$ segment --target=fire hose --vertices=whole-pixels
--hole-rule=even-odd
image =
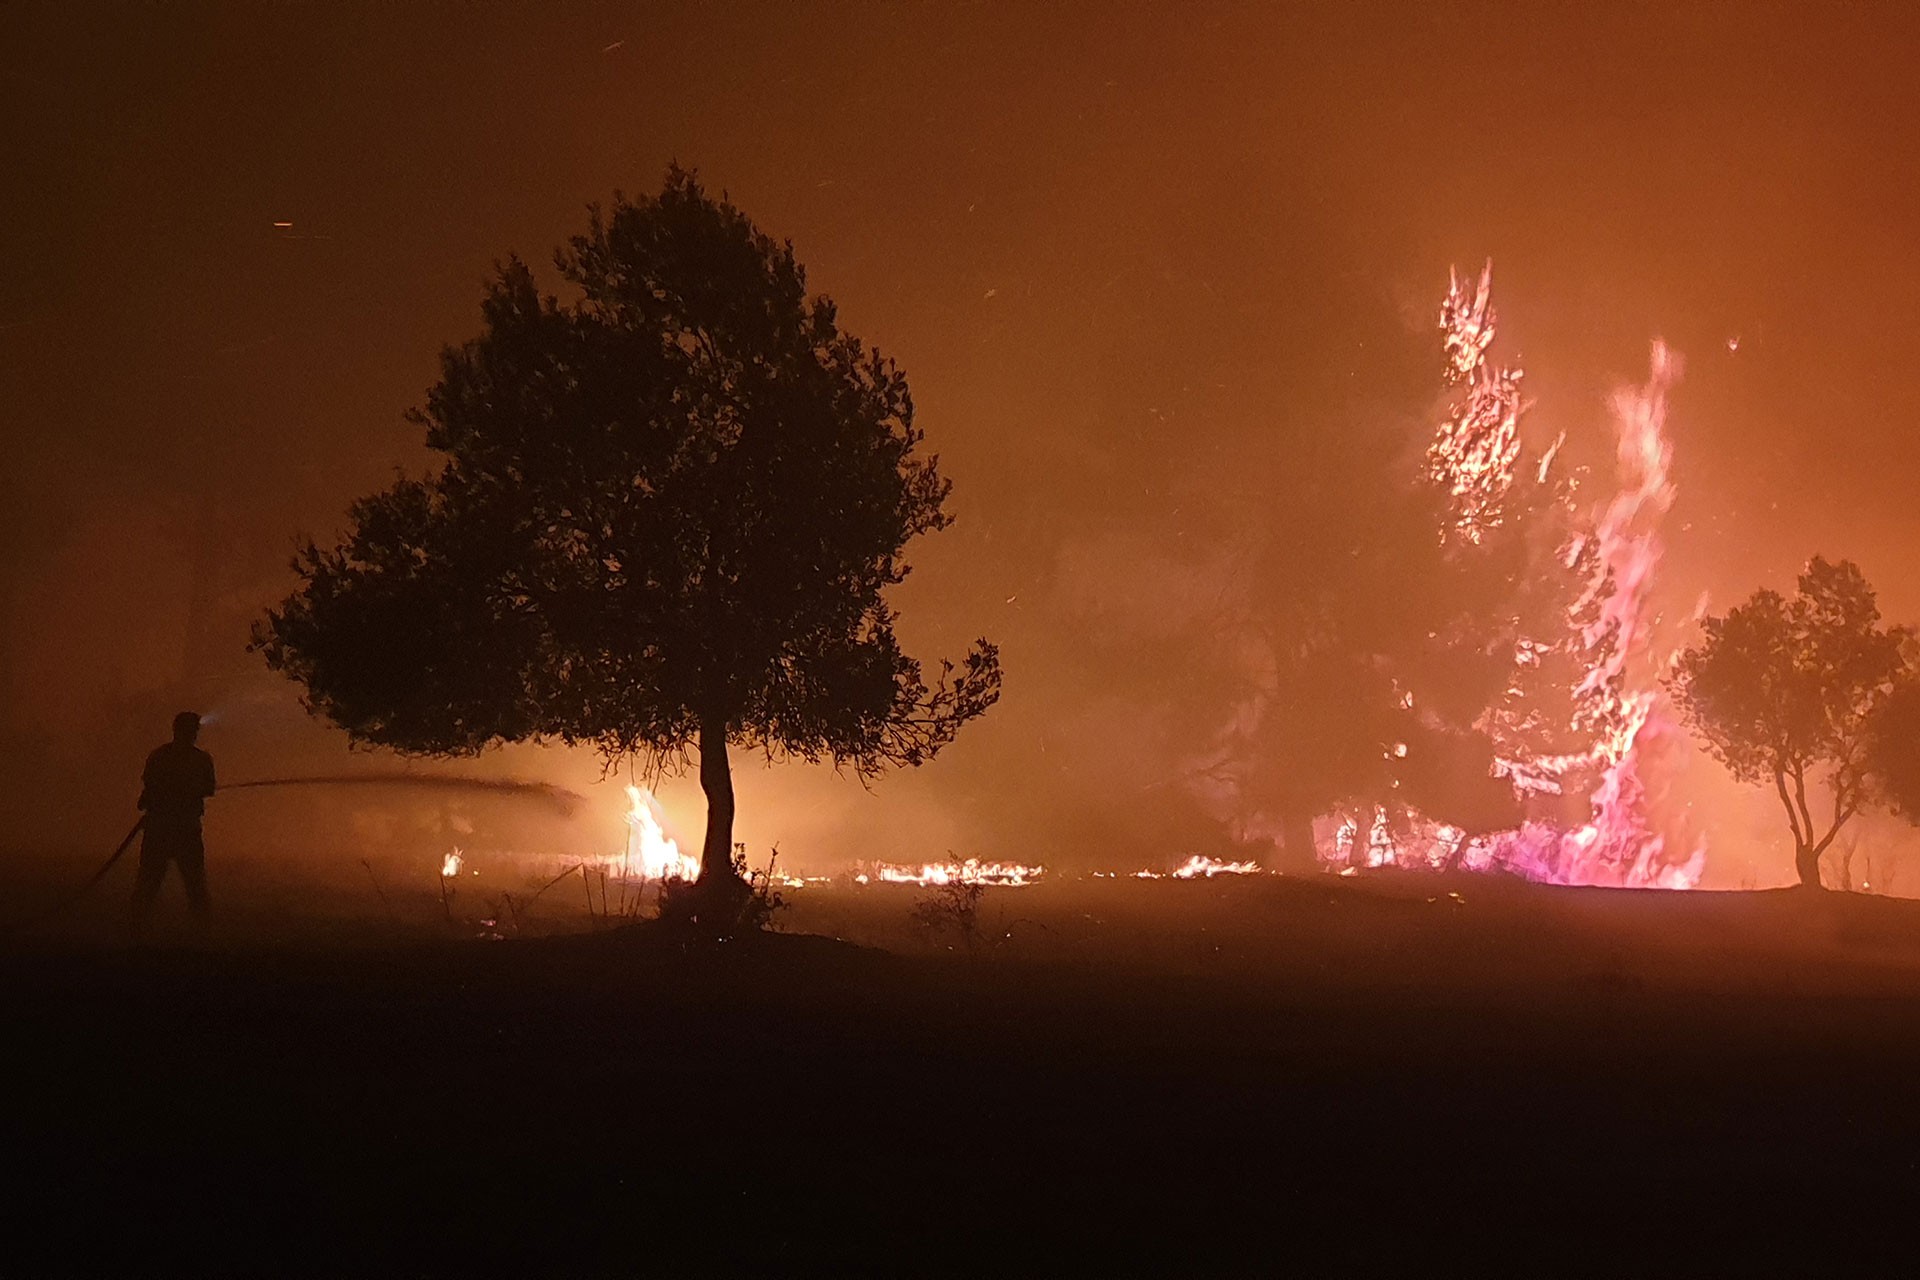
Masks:
[[[21,932],[47,921],[62,913],[84,897],[95,885],[101,881],[122,857],[145,826],[147,816],[143,814],[132,826],[107,859],[88,880],[45,912],[13,927],[9,932]]]

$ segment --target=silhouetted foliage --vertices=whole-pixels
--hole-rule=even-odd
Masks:
[[[1268,544],[1250,573],[1250,629],[1262,651],[1251,675],[1253,709],[1234,750],[1257,765],[1245,775],[1244,794],[1279,819],[1291,866],[1311,869],[1311,821],[1338,805],[1412,804],[1441,819],[1479,826],[1496,788],[1509,796],[1494,825],[1518,813],[1504,782],[1490,789],[1491,757],[1487,739],[1468,728],[1500,687],[1506,669],[1497,644],[1477,632],[1474,607],[1492,585],[1480,574],[1486,557],[1457,555],[1434,536],[1444,516],[1435,494],[1393,461],[1357,456],[1337,472],[1343,483],[1325,497],[1339,509],[1297,509],[1286,514],[1290,537]]]
[[[1920,826],[1920,665],[1911,642],[1908,646],[1908,674],[1882,702],[1871,723],[1867,748],[1867,771],[1874,796],[1891,811]]]
[[[787,902],[774,883],[771,862],[765,872],[749,870],[745,844],[736,844],[730,858],[732,876],[699,884],[669,878],[660,883],[657,904],[657,921],[671,934],[702,941],[724,940],[751,936],[770,930],[778,913],[786,909]]]
[[[984,883],[957,880],[935,886],[915,904],[909,917],[932,937],[952,931],[970,956],[977,952],[981,934],[980,911],[988,886]]]
[[[906,578],[905,543],[946,526],[949,483],[923,453],[904,373],[840,328],[830,299],[810,295],[794,252],[676,167],[658,197],[616,201],[555,256],[572,297],[541,296],[526,265],[510,259],[487,288],[480,337],[443,353],[441,379],[413,417],[445,465],[355,504],[343,543],[305,546],[293,564],[302,586],[255,629],[268,664],[304,685],[309,708],[343,726],[355,741],[423,755],[471,754],[494,742],[549,739],[595,745],[610,761],[636,753],[675,767],[697,748],[709,810],[702,879],[731,876],[733,802],[727,743],[873,773],[929,760],[999,696],[998,651],[985,640],[930,682],[899,646],[883,591]]]
[[[1364,814],[1384,805],[1400,827],[1410,810],[1478,836],[1516,824],[1525,814],[1511,781],[1495,775],[1495,748],[1548,755],[1575,752],[1567,653],[1538,647],[1533,662],[1516,671],[1515,653],[1529,638],[1560,636],[1584,580],[1563,559],[1574,538],[1561,481],[1545,479],[1536,465],[1518,469],[1496,515],[1470,542],[1441,536],[1455,521],[1450,495],[1392,431],[1373,426],[1318,435],[1297,449],[1298,486],[1261,518],[1267,533],[1248,560],[1244,614],[1230,630],[1251,640],[1244,708],[1226,738],[1228,756],[1246,762],[1237,773],[1241,795],[1277,819],[1290,866],[1312,869],[1312,820],[1342,806]]]
[[[1723,616],[1704,619],[1704,641],[1681,654],[1669,688],[1687,724],[1737,780],[1759,786],[1771,782],[1786,812],[1795,844],[1795,868],[1803,886],[1820,887],[1819,860],[1846,822],[1873,798],[1871,746],[1897,691],[1907,689],[1914,676],[1907,629],[1882,627],[1873,591],[1855,564],[1814,558],[1798,579],[1798,592],[1790,599],[1764,588]],[[1831,803],[1817,817],[1807,792],[1824,781]]]

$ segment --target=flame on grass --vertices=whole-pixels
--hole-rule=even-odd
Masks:
[[[830,886],[835,882],[836,877],[828,876],[804,876],[781,871],[770,872],[769,881],[775,888],[796,889]]]
[[[659,805],[651,793],[641,787],[630,785],[625,788],[631,803],[625,817],[628,828],[626,851],[611,871],[617,878],[629,880],[696,880],[702,867],[699,855],[683,853],[675,841],[666,835],[656,811]]]
[[[873,880],[889,883],[941,886],[952,884],[977,884],[1010,887],[1031,885],[1045,875],[1045,867],[1015,863],[985,862],[978,859],[968,859],[962,862],[926,863],[917,867],[885,863],[875,864],[870,873],[863,872],[855,877],[856,883],[867,883]]]
[[[1198,879],[1210,879],[1220,875],[1246,876],[1261,874],[1261,869],[1255,861],[1225,861],[1201,855],[1192,855],[1177,868],[1168,873],[1143,870],[1133,873],[1133,878],[1149,880],[1172,878],[1185,880]]]

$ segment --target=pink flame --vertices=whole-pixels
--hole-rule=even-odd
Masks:
[[[1667,857],[1665,838],[1651,827],[1641,767],[1647,745],[1672,732],[1671,718],[1660,699],[1658,677],[1669,663],[1652,659],[1651,591],[1662,552],[1659,528],[1676,495],[1670,474],[1672,451],[1665,429],[1668,391],[1680,375],[1681,361],[1664,343],[1653,343],[1650,378],[1642,387],[1621,389],[1613,399],[1619,488],[1593,530],[1599,553],[1594,574],[1574,613],[1587,619],[1576,634],[1589,663],[1576,692],[1581,724],[1594,733],[1593,745],[1583,756],[1531,762],[1531,770],[1559,777],[1581,768],[1598,768],[1601,777],[1590,798],[1592,816],[1586,824],[1568,831],[1535,822],[1490,839],[1491,861],[1532,878],[1564,883],[1691,889],[1698,882],[1704,864],[1705,846],[1697,845],[1678,861]],[[1527,772],[1519,762],[1503,762],[1510,777]]]

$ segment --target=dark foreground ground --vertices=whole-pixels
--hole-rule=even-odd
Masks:
[[[1291,881],[1208,885],[1097,883],[988,898],[1001,944],[971,958],[922,944],[900,955],[797,933],[691,954],[638,930],[503,941],[382,939],[272,946],[238,928],[222,946],[109,947],[46,935],[17,936],[0,955],[7,1082],[1,1142],[12,1177],[0,1204],[0,1273],[343,1275],[1296,1273],[1910,1274],[1920,1185],[1920,903],[1796,893],[1658,895],[1546,890],[1481,881]],[[904,940],[911,889],[890,897],[821,892],[789,911],[789,926]]]

